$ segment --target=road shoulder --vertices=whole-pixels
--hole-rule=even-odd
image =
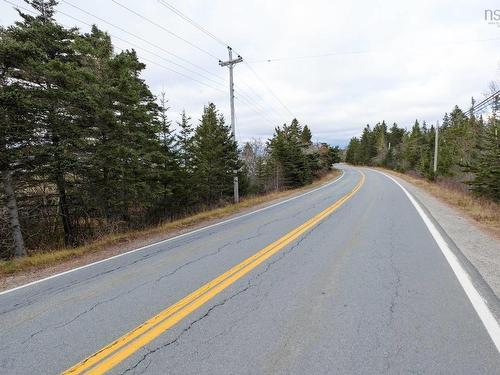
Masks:
[[[464,213],[442,201],[429,193],[392,173],[388,173],[394,178],[422,203],[429,212],[459,249],[465,257],[476,269],[495,294],[500,299],[500,241],[493,235],[484,229],[472,219],[467,217]]]

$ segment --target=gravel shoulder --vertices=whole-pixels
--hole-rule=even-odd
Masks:
[[[484,229],[477,223],[462,212],[437,198],[424,190],[393,174],[390,174],[422,203],[454,242],[466,258],[470,261],[493,291],[498,298],[500,298],[500,240]]]

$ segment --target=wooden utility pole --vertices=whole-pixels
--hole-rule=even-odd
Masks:
[[[438,141],[439,133],[439,122],[436,123],[435,136],[435,140],[434,159],[434,163],[433,167],[434,175],[437,173],[438,153],[438,145],[439,139]]]
[[[231,129],[234,142],[236,142],[235,121],[234,96],[233,70],[234,65],[243,61],[242,57],[238,55],[238,58],[232,60],[232,48],[228,46],[229,58],[226,62],[219,61],[219,65],[223,67],[228,65],[229,69],[230,81],[229,83],[230,95],[231,123]],[[234,176],[234,202],[237,203],[239,202],[239,185],[238,181],[237,170],[233,170]]]

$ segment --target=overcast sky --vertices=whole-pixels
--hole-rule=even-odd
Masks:
[[[359,134],[366,123],[373,124],[383,119],[409,127],[416,118],[433,124],[456,104],[468,108],[471,96],[481,99],[487,91],[489,83],[500,77],[500,22],[491,24],[485,20],[485,9],[500,9],[499,1],[431,0],[405,1],[338,1],[214,0],[206,1],[184,0],[165,0],[223,41],[230,44],[250,65],[239,63],[235,68],[237,137],[241,141],[253,138],[266,138],[272,134],[274,126],[291,120],[292,115],[311,127],[315,140],[344,145],[351,137]],[[144,77],[155,94],[165,90],[171,108],[170,117],[176,121],[184,108],[197,123],[204,105],[210,101],[215,103],[229,120],[228,69],[218,66],[218,58],[227,60],[227,49],[175,14],[157,0],[116,0],[164,28],[158,27],[123,8],[111,0],[60,1],[59,10],[86,23],[81,23],[62,14],[56,16],[61,23],[89,30],[87,23],[94,23],[123,41],[113,38],[117,50],[135,47],[140,57],[148,60]],[[0,1],[0,23],[5,26],[13,23],[18,17],[11,5]],[[143,39],[138,39],[69,5],[71,3]],[[8,0],[25,7],[21,0]],[[170,35],[166,29],[186,40]],[[180,71],[184,76],[166,69]]]

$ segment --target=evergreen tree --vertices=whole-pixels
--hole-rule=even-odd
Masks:
[[[54,183],[58,196],[59,213],[63,224],[65,244],[70,245],[76,243],[75,223],[73,212],[71,190],[74,179],[68,177],[79,170],[79,162],[75,155],[84,131],[73,121],[80,116],[82,105],[85,101],[84,92],[78,89],[83,85],[87,72],[80,67],[74,45],[78,35],[76,29],[67,29],[54,22],[53,18],[55,2],[26,1],[44,14],[36,17],[21,13],[22,21],[8,29],[11,38],[24,45],[30,54],[30,58],[22,61],[16,68],[19,79],[32,83],[37,89],[32,91],[32,101],[37,111],[33,120],[36,124],[35,132],[38,136],[36,142],[38,146],[34,151],[33,173]]]
[[[304,145],[308,145],[312,144],[312,134],[308,126],[306,125],[305,125],[302,131],[300,138]]]
[[[357,137],[353,137],[350,141],[347,148],[346,152],[346,156],[345,158],[346,162],[357,165],[357,164],[361,164],[361,145],[360,141]]]
[[[187,211],[186,209],[196,203],[196,195],[194,190],[193,181],[193,128],[190,122],[192,118],[189,118],[184,110],[181,114],[181,119],[177,123],[179,130],[176,135],[176,152],[178,160],[179,169],[178,172],[175,197],[177,197],[177,212]]]
[[[277,181],[283,180],[281,184],[285,187],[293,187],[302,186],[311,181],[312,177],[310,166],[305,153],[304,145],[301,138],[302,132],[302,128],[296,118],[288,125],[283,125],[283,127],[277,127],[273,136],[268,143],[270,154],[276,169]]]
[[[159,201],[155,206],[155,210],[160,212],[159,220],[171,215],[174,208],[177,208],[178,202],[177,198],[175,194],[179,190],[178,184],[183,182],[178,180],[179,173],[178,158],[176,151],[175,138],[171,130],[171,121],[168,119],[167,112],[169,108],[165,92],[161,92],[159,99],[159,122],[160,134],[159,134],[161,154],[157,158],[162,161],[162,165],[159,178],[161,186],[161,192],[159,192]]]
[[[211,206],[232,196],[234,171],[240,170],[241,164],[238,157],[237,144],[233,141],[231,131],[229,127],[225,125],[224,118],[218,112],[214,104],[210,103],[204,110],[199,126],[196,128],[193,140],[193,180],[197,189],[196,190],[199,200],[209,206]]]
[[[366,165],[370,165],[371,161],[376,155],[376,147],[371,129],[368,124],[363,130],[362,135],[360,139],[360,149],[359,162]]]
[[[34,104],[32,98],[34,89],[21,69],[28,64],[31,54],[26,42],[16,39],[17,30],[13,27],[6,29],[0,26],[0,172],[2,179],[3,193],[7,210],[9,226],[11,231],[13,243],[13,252],[7,255],[22,256],[26,255],[25,243],[21,227],[17,190],[15,181],[26,177],[21,175],[27,172],[27,164],[32,144],[36,141],[34,115]]]
[[[468,167],[468,171],[474,172],[474,178],[469,183],[473,190],[479,194],[500,202],[500,121],[493,116],[484,130],[481,140],[478,146],[478,158],[472,165]]]
[[[181,121],[176,123],[179,127],[179,131],[176,136],[177,150],[181,167],[185,169],[185,170],[189,170],[192,160],[193,127],[190,122],[191,118],[187,116],[184,110],[181,115]]]
[[[375,146],[375,154],[372,158],[370,162],[372,165],[381,166],[385,166],[387,161],[388,155],[387,127],[384,121],[375,125],[372,132],[372,136],[373,142]]]

